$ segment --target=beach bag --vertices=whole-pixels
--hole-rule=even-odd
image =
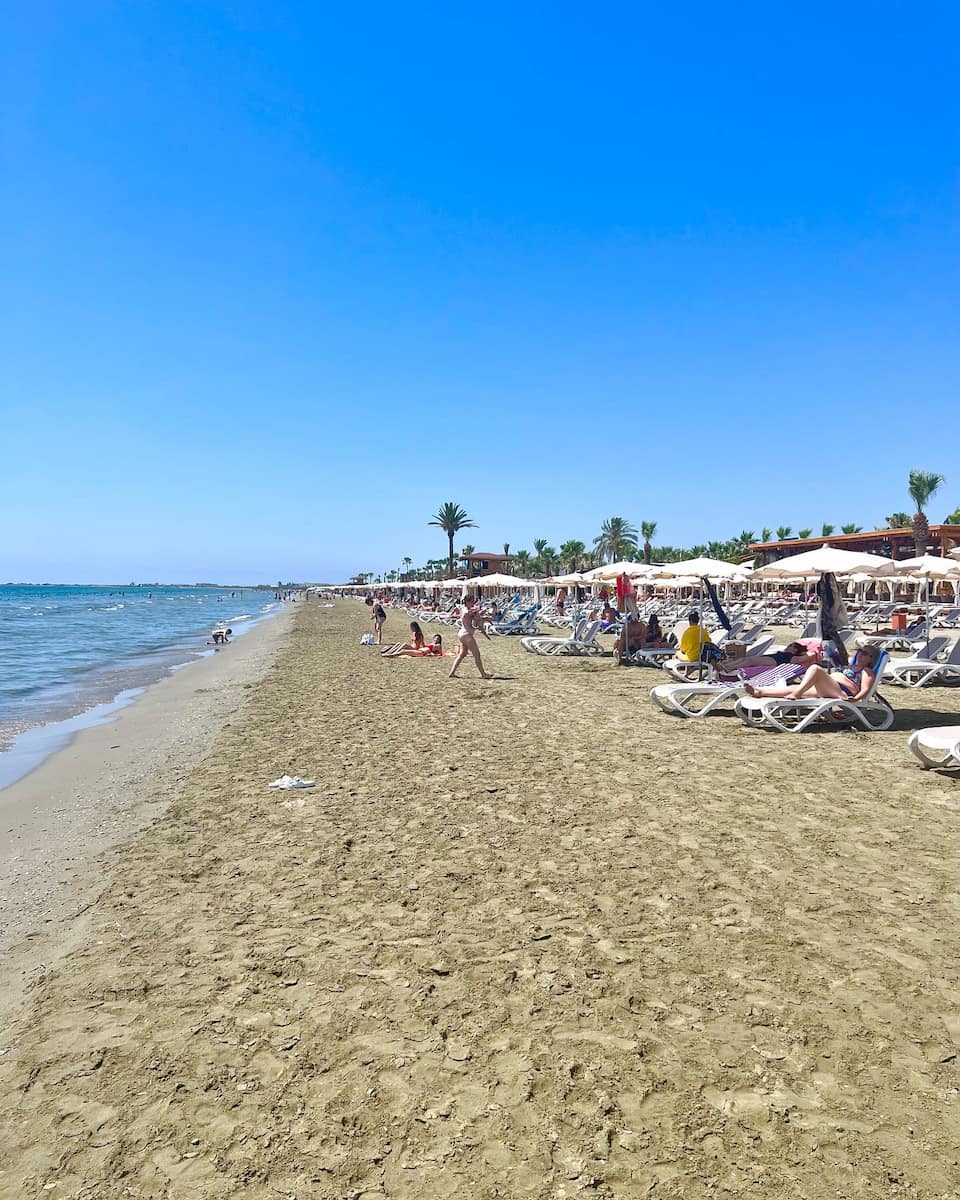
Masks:
[[[707,664],[719,662],[723,659],[723,649],[713,643],[706,643],[701,647],[700,656],[700,661]]]
[[[370,646],[375,644],[375,639],[373,634],[368,632],[363,634],[360,639],[360,644],[363,646]]]

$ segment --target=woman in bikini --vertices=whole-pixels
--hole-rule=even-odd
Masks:
[[[746,683],[746,690],[752,696],[760,698],[775,698],[798,699],[808,695],[830,699],[858,701],[864,698],[873,686],[876,678],[876,667],[881,651],[877,646],[867,645],[858,649],[851,664],[845,668],[829,672],[820,665],[810,665],[798,684],[787,687],[756,688]]]
[[[401,656],[414,657],[442,656],[442,642],[441,635],[437,635],[433,643],[426,643],[421,627],[418,622],[412,622],[410,628],[412,637],[408,643],[393,646],[381,652],[382,657],[397,657]]]
[[[458,633],[459,650],[449,673],[449,678],[455,678],[459,667],[468,654],[472,655],[482,678],[487,679],[491,678],[484,668],[476,638],[477,628],[487,638],[485,624],[478,608],[478,598],[474,596],[466,596],[460,610],[460,626]]]

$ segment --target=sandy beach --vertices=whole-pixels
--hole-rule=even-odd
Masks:
[[[13,785],[0,790],[0,962],[0,1046],[5,1014],[12,1009],[28,981],[37,979],[84,931],[79,918],[95,899],[108,875],[112,859],[135,834],[162,813],[200,759],[206,756],[244,691],[264,672],[293,615],[290,609],[258,624],[224,649],[194,662],[151,687],[131,705],[118,711],[107,723],[82,730],[61,750]]]
[[[61,1200],[436,1197],[894,1197],[939,1200],[960,1196],[960,780],[920,769],[906,751],[906,732],[921,723],[960,723],[960,689],[884,690],[899,714],[891,732],[772,735],[746,730],[732,716],[685,722],[659,713],[647,699],[658,672],[526,655],[510,638],[481,644],[494,680],[444,678],[450,661],[390,660],[357,644],[370,619],[363,604],[303,605],[238,675],[218,678],[225,654],[173,677],[169,708],[130,709],[19,783],[55,808],[96,802],[109,825],[116,804],[71,785],[71,773],[129,743],[116,783],[125,838],[78,923],[63,907],[54,921],[62,948],[17,1004],[11,989],[0,1044],[0,1198],[52,1196]],[[4,932],[4,963],[38,957],[27,923],[15,938]],[[266,785],[284,772],[316,779],[314,790],[275,793]],[[186,694],[202,687],[208,692],[195,725]],[[406,617],[390,612],[387,635],[405,636]]]

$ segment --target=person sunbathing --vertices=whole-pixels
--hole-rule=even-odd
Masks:
[[[419,657],[442,656],[442,636],[438,633],[431,644],[426,642],[420,625],[416,622],[411,622],[411,640],[407,643],[393,646],[381,653],[383,657]]]
[[[751,668],[769,669],[776,666],[790,664],[806,667],[820,662],[818,656],[812,653],[801,641],[790,642],[782,651],[776,651],[766,654],[746,656],[728,660],[721,664],[719,669],[720,675],[732,675]]]
[[[643,648],[667,648],[672,645],[672,641],[665,637],[660,626],[656,614],[652,614],[647,624],[646,635],[643,642]]]
[[[618,664],[622,663],[623,659],[645,646],[648,635],[648,626],[644,621],[627,619],[624,623],[620,634],[614,642],[614,657]]]
[[[858,649],[851,664],[847,667],[830,672],[820,665],[810,665],[798,684],[790,686],[758,688],[745,684],[747,694],[759,698],[799,699],[809,695],[830,699],[860,701],[868,695],[876,680],[876,668],[881,652],[876,646],[867,645]]]

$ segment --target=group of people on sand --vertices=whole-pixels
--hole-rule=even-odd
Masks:
[[[491,679],[491,675],[485,670],[477,641],[478,632],[489,639],[486,627],[492,617],[483,616],[479,608],[479,596],[466,594],[459,608],[458,649],[449,673],[448,678],[456,678],[461,665],[468,656],[472,656],[482,679]],[[418,622],[414,621],[410,623],[410,638],[408,642],[395,645],[381,651],[382,657],[438,657],[444,654],[441,634],[437,634],[432,643],[428,643]],[[386,619],[386,614],[379,602],[374,602],[372,616],[377,644],[381,644],[383,626]]]

